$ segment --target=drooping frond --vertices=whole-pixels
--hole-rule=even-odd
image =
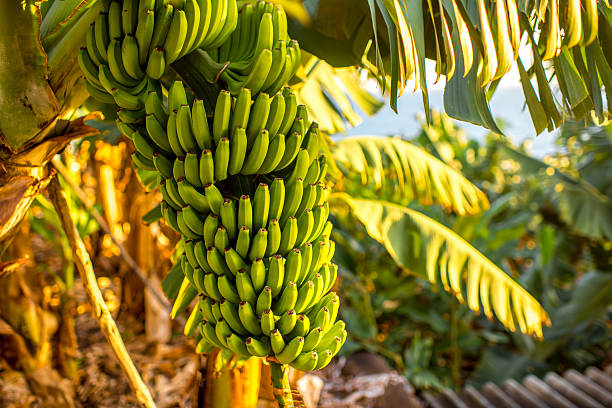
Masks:
[[[606,239],[612,241],[612,204],[610,198],[586,181],[576,176],[567,174],[556,168],[535,158],[531,157],[516,149],[506,144],[502,144],[499,149],[502,155],[517,162],[520,166],[518,171],[529,176],[538,175],[540,185],[549,189],[552,200],[556,205],[562,220],[570,226],[575,231],[580,234],[597,240]]]
[[[549,317],[542,307],[526,290],[475,248],[451,230],[416,210],[377,200],[354,199],[344,193],[337,196],[348,203],[357,217],[362,221],[370,235],[384,246],[399,265],[414,273],[442,286],[446,291],[450,292],[476,312],[481,311],[491,319],[494,314],[507,329],[542,337],[542,324],[549,324]]]
[[[360,136],[343,139],[332,147],[332,155],[343,176],[337,187],[356,197],[381,199],[399,204],[406,205],[412,201],[417,201],[424,205],[438,204],[450,211],[460,214],[475,214],[487,209],[489,205],[487,198],[479,189],[457,171],[421,148],[399,138],[387,137]]]
[[[362,119],[354,109],[355,104],[367,115],[373,115],[385,104],[365,90],[357,69],[353,67],[335,68],[323,61],[303,51],[302,65],[295,75],[292,86],[297,90],[298,100],[307,106],[311,119],[318,123],[320,129],[327,133],[332,134],[346,131],[346,124],[356,126],[361,123]]]
[[[612,100],[612,12],[607,0],[559,0],[535,1],[501,0],[430,0],[426,1],[392,0],[322,0],[307,7],[313,23],[305,27],[294,21],[291,26],[303,48],[335,65],[343,66],[361,63],[361,56],[371,40],[374,44],[368,55],[369,63],[377,66],[382,85],[390,78],[391,107],[396,109],[396,99],[406,87],[416,90],[421,88],[426,113],[429,107],[424,59],[436,60],[437,75],[447,75],[444,102],[446,112],[454,118],[478,124],[499,132],[488,103],[500,78],[507,74],[516,64],[527,105],[537,133],[558,127],[566,113],[571,117],[600,123],[608,119]],[[602,96],[603,86],[607,97]],[[557,101],[553,95],[562,97]]]

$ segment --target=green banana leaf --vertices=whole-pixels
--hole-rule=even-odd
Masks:
[[[332,147],[332,155],[342,174],[342,178],[337,183],[336,190],[342,190],[355,197],[384,200],[401,205],[408,205],[411,201],[416,201],[423,205],[437,204],[448,210],[460,214],[476,214],[489,208],[489,203],[484,193],[475,186],[456,170],[433,156],[423,149],[399,138],[389,137],[361,136],[342,139]]]
[[[542,326],[549,323],[548,315],[537,301],[518,283],[467,242],[451,230],[419,212],[406,207],[379,200],[356,199],[339,192],[335,197],[349,204],[353,212],[365,226],[369,234],[383,245],[398,264],[411,272],[440,285],[462,302],[466,302],[470,309],[477,312],[481,311],[490,319],[494,315],[508,329],[512,331],[519,330],[524,333],[542,337]]]
[[[425,81],[424,58],[436,61],[436,75],[446,75],[445,108],[448,114],[457,119],[471,122],[500,133],[488,103],[500,81],[517,63],[526,100],[537,133],[559,127],[563,117],[558,110],[561,106],[567,117],[601,124],[610,117],[612,81],[612,11],[607,1],[585,0],[576,8],[569,8],[566,2],[555,0],[532,2],[513,0],[494,1],[480,0],[429,0],[420,2],[404,0],[303,0],[311,21],[306,24],[292,17],[289,24],[290,34],[300,41],[301,47],[334,66],[358,65],[365,67],[385,85],[390,77],[389,95],[391,107],[395,109],[397,97],[413,82],[415,91],[420,89],[423,94],[424,110],[428,112],[427,85]],[[518,60],[520,47],[523,61],[533,60],[533,65],[522,70]],[[527,82],[537,79],[538,92]],[[526,37],[528,47],[521,47]],[[367,61],[361,59],[365,52]]]

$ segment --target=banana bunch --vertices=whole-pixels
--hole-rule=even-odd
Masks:
[[[207,52],[210,57],[207,63],[214,74],[214,78],[209,78],[210,82],[220,80],[226,84],[232,95],[237,95],[242,88],[249,88],[254,95],[261,91],[272,95],[276,93],[293,77],[301,62],[301,55],[298,42],[289,38],[287,31],[287,19],[284,10],[279,6],[263,1],[258,1],[255,5],[248,3],[244,4],[240,10],[236,29],[227,40],[216,49],[210,48]]]
[[[141,111],[144,106],[144,96],[157,86],[157,81],[164,73],[168,65],[199,47],[214,48],[222,45],[236,28],[238,13],[236,0],[114,0],[102,2],[102,10],[88,31],[86,37],[86,46],[80,50],[78,58],[79,64],[86,79],[86,86],[91,96],[105,103],[114,103],[124,110]]]

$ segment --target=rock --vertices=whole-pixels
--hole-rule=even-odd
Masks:
[[[324,384],[323,380],[317,376],[310,374],[306,374],[298,380],[296,384],[298,390],[302,396],[304,403],[306,408],[316,408],[318,404]]]
[[[342,374],[348,377],[352,377],[384,373],[390,373],[393,371],[385,360],[385,359],[376,354],[364,351],[362,351],[349,356],[342,370]]]

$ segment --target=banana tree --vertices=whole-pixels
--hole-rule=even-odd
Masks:
[[[568,13],[559,13],[561,5],[557,0],[543,2],[438,0],[437,4],[394,0],[360,1],[303,1],[281,2],[294,12],[288,31],[309,52],[336,67],[356,65],[370,72],[391,95],[391,106],[396,109],[396,100],[410,80],[422,92],[426,114],[428,110],[425,57],[437,61],[437,75],[446,75],[445,108],[451,116],[499,131],[486,102],[516,60],[523,88],[536,131],[558,126],[563,118],[560,110],[578,119],[605,120],[609,111],[603,107],[602,84],[607,92],[612,84],[610,66],[610,14],[607,3],[568,1]],[[437,203],[460,214],[473,213],[487,206],[486,199],[463,178],[421,152],[400,141],[359,139],[340,142],[332,153],[337,159],[338,172],[332,176],[339,188],[333,199],[349,204],[374,237],[383,243],[399,264],[440,283],[476,310],[481,307],[488,316],[494,313],[509,328],[539,335],[547,317],[539,305],[506,275],[454,233],[406,206],[414,198],[424,203]],[[78,110],[90,93],[105,99],[84,81],[77,61],[80,48],[87,43],[89,27],[110,2],[104,1],[45,1],[7,1],[1,6],[3,27],[0,42],[0,96],[2,157],[0,251],[8,245],[13,231],[23,217],[34,196],[48,178],[44,164],[73,138],[94,133]],[[195,92],[211,87],[206,82],[223,78],[232,94],[239,88],[238,74],[251,66],[234,66],[222,60],[224,51],[208,55],[199,50],[179,47],[171,53],[176,61],[167,72],[177,72]],[[326,76],[319,76],[319,90],[310,91],[330,113],[334,102],[346,102]],[[325,127],[330,131],[340,130],[343,118],[352,123],[356,120],[344,103],[340,108],[343,113]],[[526,47],[531,49],[534,65],[526,70],[518,54],[522,36],[527,38]],[[555,75],[561,94],[561,103],[554,101],[548,78]],[[158,80],[164,73],[165,65],[158,65],[146,73]],[[407,242],[396,239],[411,230],[420,238]],[[139,105],[114,90],[127,105]],[[534,90],[529,77],[536,76],[539,96]],[[201,14],[202,19],[210,22],[213,11]],[[171,1],[182,12],[183,1]],[[218,70],[213,77],[202,66]],[[280,82],[295,83],[290,74]],[[363,107],[376,105],[363,98]],[[216,25],[229,26],[223,17]],[[221,84],[214,84],[212,92],[218,92]],[[317,104],[313,103],[310,111],[317,111]],[[176,41],[174,32],[168,38]],[[153,52],[159,58],[160,49]]]

